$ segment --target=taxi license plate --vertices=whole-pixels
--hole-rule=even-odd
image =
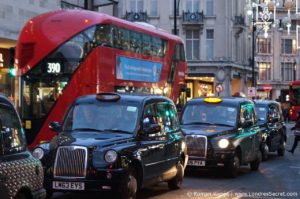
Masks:
[[[53,181],[53,189],[68,190],[84,190],[85,188],[85,184],[82,182],[67,182],[57,181]]]
[[[195,166],[205,166],[205,161],[201,160],[188,160],[188,165]]]

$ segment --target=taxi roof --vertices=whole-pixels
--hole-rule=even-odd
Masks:
[[[4,95],[0,93],[0,103],[5,104],[13,108],[14,108],[14,106],[10,100]]]
[[[222,99],[222,102],[216,103],[210,103],[213,104],[225,104],[229,105],[234,106],[238,105],[244,102],[248,102],[253,103],[252,101],[246,98],[240,97],[197,97],[199,98],[195,98],[188,101],[187,104],[195,104],[200,103],[211,104],[204,101],[205,98],[218,98]]]
[[[97,100],[96,96],[99,94],[93,94],[82,96],[76,99],[75,102],[76,104],[94,102],[112,102],[116,101],[127,102],[133,102],[142,103],[149,100],[159,100],[172,102],[169,98],[162,96],[158,95],[140,94],[136,94],[118,93],[107,93],[107,94],[112,95],[116,95],[120,96],[120,99],[118,100]],[[104,94],[106,93],[98,93],[100,94]]]
[[[259,105],[266,106],[271,104],[275,104],[279,106],[281,104],[279,102],[272,100],[254,100],[254,103],[259,106]]]

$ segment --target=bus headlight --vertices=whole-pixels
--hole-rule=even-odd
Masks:
[[[228,139],[224,139],[224,138],[218,141],[218,146],[223,149],[228,147],[229,146],[229,142]]]
[[[112,163],[116,161],[117,157],[117,152],[113,150],[108,150],[105,154],[104,158],[107,163]]]
[[[44,157],[44,150],[41,148],[37,148],[33,150],[35,151],[32,152],[33,157],[40,160]]]

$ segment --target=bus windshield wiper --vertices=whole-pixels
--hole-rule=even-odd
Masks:
[[[121,133],[132,134],[134,133],[128,131],[117,129],[105,129],[102,131],[109,131]]]

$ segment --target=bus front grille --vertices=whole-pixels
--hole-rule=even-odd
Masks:
[[[54,177],[75,178],[85,178],[86,176],[87,164],[87,158],[88,156],[86,147],[76,146],[62,146],[58,148],[57,154],[55,159],[54,170]]]
[[[207,138],[206,136],[196,135],[187,135],[186,138],[188,154],[191,157],[206,157],[207,149]]]

